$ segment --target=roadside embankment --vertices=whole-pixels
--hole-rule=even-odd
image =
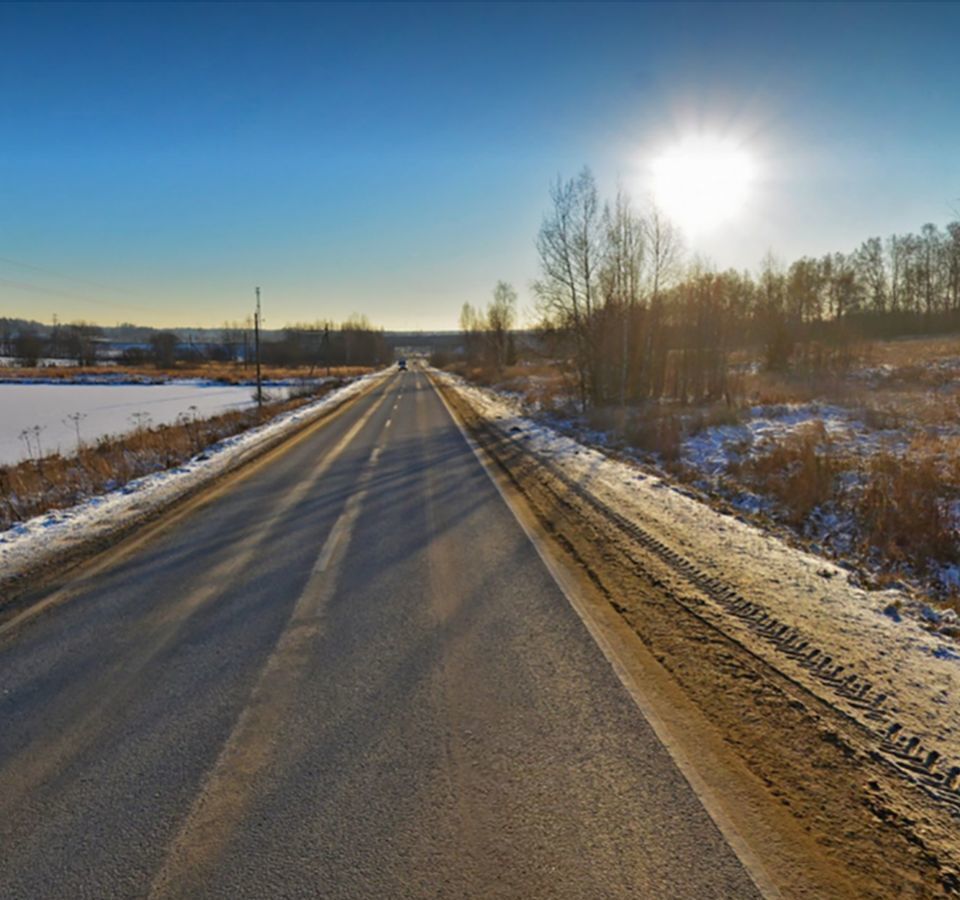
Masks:
[[[960,890],[960,716],[955,702],[960,684],[960,658],[951,639],[925,630],[908,617],[896,622],[884,612],[895,592],[868,592],[850,583],[843,568],[790,546],[756,526],[712,509],[682,488],[635,465],[615,460],[524,416],[511,400],[441,372],[433,376],[478,440],[521,491],[543,525],[591,579],[747,767],[768,787],[771,801],[786,806],[806,833],[862,886],[861,897],[936,897]]]

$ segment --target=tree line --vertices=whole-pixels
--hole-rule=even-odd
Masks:
[[[105,360],[131,366],[153,365],[158,368],[173,368],[179,363],[226,362],[244,366],[252,364],[254,357],[254,338],[252,323],[225,323],[219,334],[206,341],[185,340],[175,331],[150,331],[145,340],[118,346],[105,337],[102,327],[86,322],[55,324],[44,331],[22,320],[0,319],[0,355],[14,359],[20,366],[35,367],[44,359],[59,361],[68,360],[80,366],[93,366]],[[267,364],[309,368],[376,365],[390,362],[392,352],[381,329],[375,328],[364,316],[355,316],[342,323],[325,320],[311,323],[293,323],[261,341],[261,360]]]
[[[22,320],[0,319],[0,354],[15,359],[22,366],[36,366],[42,358],[71,360],[82,366],[95,365],[98,354],[98,342],[102,336],[102,328],[92,323],[81,321],[66,324],[55,323],[47,333],[43,333],[32,324]]]
[[[701,260],[686,258],[679,231],[654,205],[638,210],[622,189],[611,201],[602,202],[593,176],[586,168],[573,179],[558,179],[550,190],[550,204],[536,240],[541,276],[532,284],[540,319],[540,349],[563,364],[570,374],[581,408],[667,399],[687,403],[731,398],[729,354],[734,349],[754,348],[769,369],[842,367],[849,356],[849,346],[857,339],[960,328],[960,221],[943,228],[925,224],[919,233],[867,239],[853,252],[801,258],[785,266],[768,254],[757,273],[715,270]],[[461,316],[465,347],[478,344],[468,317]]]
[[[297,367],[307,366],[312,370],[324,367],[347,366],[366,366],[384,364],[392,359],[393,354],[382,329],[375,328],[365,316],[355,316],[338,325],[330,321],[319,321],[312,323],[298,323],[286,326],[282,331],[280,338],[261,344],[261,358],[265,363]]]

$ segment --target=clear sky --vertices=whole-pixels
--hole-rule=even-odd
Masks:
[[[782,259],[853,248],[866,236],[918,229],[927,220],[942,225],[960,214],[960,4],[715,4],[223,5],[0,5],[0,315],[201,326],[245,317],[261,284],[268,325],[362,312],[388,328],[453,328],[462,302],[485,303],[498,278],[514,282],[526,307],[537,268],[534,242],[552,179],[590,165],[606,195],[620,182],[640,199],[650,188],[651,161],[692,133],[721,136],[746,149],[755,168],[748,198],[732,219],[691,239],[691,247],[722,267],[755,268],[768,249]]]

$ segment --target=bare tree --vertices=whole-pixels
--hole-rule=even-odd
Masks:
[[[172,368],[176,362],[176,351],[179,341],[178,335],[171,332],[158,332],[151,336],[150,341],[154,364],[158,368]]]
[[[95,339],[102,334],[102,329],[93,323],[82,321],[77,321],[66,326],[63,331],[65,348],[67,352],[76,362],[78,366],[91,366],[97,363],[97,345]]]
[[[633,213],[629,196],[619,189],[613,206],[606,205],[604,211],[605,250],[602,282],[606,306],[614,312],[619,333],[618,395],[621,406],[626,406],[631,359],[631,336],[638,325],[637,313],[641,300],[641,277],[644,260],[644,225]]]
[[[791,328],[787,316],[787,277],[782,265],[771,252],[767,252],[763,259],[759,278],[758,311],[764,343],[765,363],[768,369],[785,369],[793,352],[795,331]]]
[[[237,362],[242,351],[244,340],[243,326],[236,321],[230,322],[224,321],[221,331],[221,353],[225,361],[230,362]]]
[[[937,310],[938,280],[940,265],[940,240],[938,228],[934,224],[928,223],[921,228],[921,253],[920,257],[922,286],[924,302],[924,311],[928,317]]]
[[[544,319],[562,328],[572,341],[576,386],[581,409],[586,410],[593,397],[596,386],[597,355],[595,351],[594,316],[602,300],[599,277],[602,254],[602,224],[596,184],[590,170],[585,168],[578,176],[565,182],[558,178],[551,191],[552,208],[542,223],[537,242],[542,276],[533,286]]]
[[[478,364],[482,358],[483,340],[483,333],[486,328],[483,318],[483,314],[466,301],[461,308],[459,320],[464,342],[464,353],[468,363],[472,365]]]
[[[870,309],[877,313],[884,313],[887,308],[889,291],[887,273],[882,242],[878,236],[866,240],[856,252],[854,256],[854,263],[858,276],[866,286]]]
[[[662,292],[678,278],[682,256],[682,244],[679,232],[655,204],[651,204],[650,208],[642,221],[647,263],[646,268],[650,313],[646,339],[645,355],[651,368],[649,391],[652,396],[661,396],[664,387],[667,353],[663,337],[664,317]]]
[[[498,281],[487,309],[487,328],[492,362],[498,371],[502,371],[508,360],[508,354],[511,337],[510,332],[514,324],[517,293],[508,282]]]
[[[43,350],[43,341],[34,329],[26,328],[21,328],[12,341],[15,359],[20,367],[36,367]]]
[[[661,291],[672,283],[679,275],[682,258],[682,243],[680,234],[674,225],[655,204],[651,204],[650,209],[641,221],[647,250],[648,269],[647,273],[650,297],[653,303],[657,300]]]
[[[947,287],[949,300],[949,309],[953,312],[960,311],[960,222],[955,221],[947,224],[947,237],[945,242]]]

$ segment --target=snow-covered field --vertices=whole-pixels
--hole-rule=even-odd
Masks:
[[[184,465],[135,480],[108,494],[91,498],[69,509],[53,511],[19,524],[0,534],[0,584],[89,542],[102,538],[151,513],[160,510],[184,495],[255,456],[282,438],[386,376],[392,368],[359,377],[313,402],[281,415],[263,425],[244,432],[208,448]]]
[[[181,416],[210,417],[231,409],[247,407],[254,403],[253,388],[196,381],[183,381],[160,384],[0,383],[0,465],[13,464],[31,455],[74,452],[77,444],[77,424],[82,441],[91,443],[103,435],[124,433],[140,427],[173,423]],[[269,387],[269,395],[280,398],[289,392],[289,387]],[[76,424],[69,416],[81,416]]]
[[[888,697],[887,708],[901,725],[956,762],[960,757],[960,649],[954,641],[938,633],[927,607],[898,590],[868,591],[851,584],[846,570],[823,558],[790,546],[758,526],[720,512],[691,496],[689,491],[638,466],[613,459],[525,415],[519,399],[472,385],[455,376],[440,372],[436,375],[460,393],[480,414],[538,456],[555,465],[617,511],[638,524],[676,552],[769,611],[771,615],[850,668]],[[798,663],[784,657],[719,605],[711,613],[744,644],[819,694],[824,686]],[[848,711],[855,718],[863,713],[852,705]],[[948,611],[947,619],[954,623],[957,614]]]

